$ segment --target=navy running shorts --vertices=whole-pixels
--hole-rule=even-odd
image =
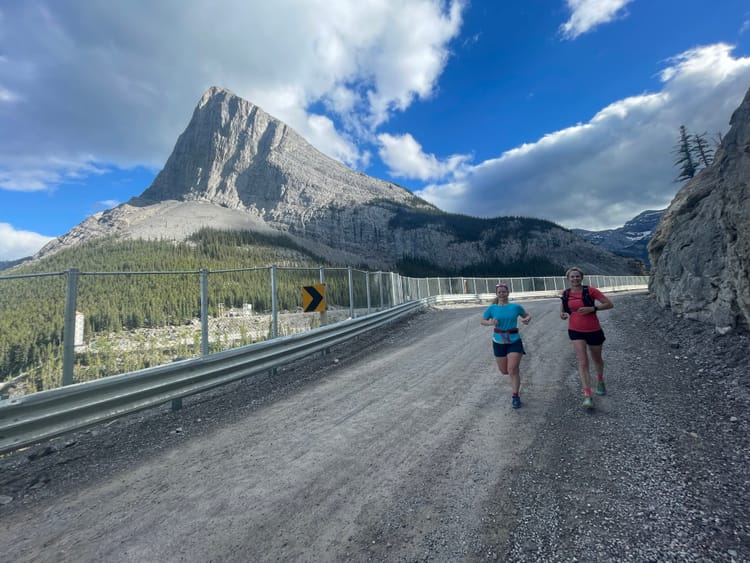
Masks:
[[[495,357],[506,357],[510,353],[515,353],[526,354],[521,340],[519,340],[509,344],[504,344],[498,343],[493,340],[493,349]]]
[[[588,345],[595,346],[602,345],[606,339],[602,329],[592,332],[583,332],[568,330],[570,340],[585,340]]]

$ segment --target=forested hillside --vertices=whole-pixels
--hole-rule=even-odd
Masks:
[[[194,321],[200,314],[199,270],[224,271],[211,276],[209,287],[209,314],[216,315],[221,308],[230,309],[251,302],[255,311],[270,310],[271,300],[268,266],[273,265],[315,269],[326,264],[296,248],[284,237],[265,237],[246,232],[225,232],[203,229],[185,242],[101,239],[70,248],[37,262],[25,264],[4,272],[6,279],[0,279],[0,383],[32,369],[39,389],[54,386],[61,372],[61,347],[66,293],[64,272],[71,268],[79,269],[77,308],[85,313],[85,332],[87,336],[142,328],[185,324]],[[279,308],[293,307],[299,302],[299,286],[309,282],[309,276],[301,281],[302,272],[279,277],[277,288]],[[349,290],[333,278],[326,289],[333,297]],[[99,354],[94,358],[81,353],[76,359],[81,363],[113,361]],[[127,367],[136,369],[164,359],[143,358]],[[173,356],[188,355],[189,350],[171,350]],[[138,274],[144,272],[161,272],[148,275]]]

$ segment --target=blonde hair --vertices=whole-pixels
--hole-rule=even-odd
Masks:
[[[582,278],[583,278],[585,274],[584,273],[582,269],[578,267],[570,267],[565,273],[566,280],[568,278],[571,272],[576,271],[580,273]]]

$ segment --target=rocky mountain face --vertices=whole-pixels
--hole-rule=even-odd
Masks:
[[[650,268],[650,262],[647,247],[659,222],[664,210],[648,210],[641,213],[626,223],[623,227],[598,231],[592,231],[581,229],[572,229],[575,233],[594,244],[618,255],[630,257],[642,260],[646,268]]]
[[[713,164],[685,184],[678,192],[663,216],[648,247],[652,266],[650,289],[659,304],[687,317],[713,323],[721,334],[735,328],[750,330],[750,213],[750,89],[742,103],[731,117],[729,130],[716,152]]]
[[[206,225],[218,229],[245,229],[277,234],[282,233],[319,256],[334,263],[364,266],[371,269],[396,269],[401,261],[417,261],[439,272],[476,270],[483,265],[542,262],[559,265],[561,271],[575,263],[590,273],[623,274],[641,273],[637,263],[609,252],[552,223],[533,219],[511,218],[481,219],[444,213],[402,187],[359,173],[317,151],[292,129],[249,102],[224,89],[212,87],[203,95],[186,130],[181,134],[162,171],[143,194],[115,208],[93,216],[42,249],[36,258],[99,236],[114,235],[123,237],[180,240]]]

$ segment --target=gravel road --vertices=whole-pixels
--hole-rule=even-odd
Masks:
[[[716,336],[708,326],[671,317],[644,294],[612,295],[615,309],[600,314],[608,338],[605,349],[609,395],[597,399],[594,413],[582,410],[573,354],[554,299],[524,302],[534,319],[522,332],[528,353],[522,365],[524,408],[511,410],[508,384],[498,373],[491,354],[489,329],[478,324],[483,306],[432,308],[388,329],[279,370],[184,400],[183,410],[153,409],[0,458],[0,561],[750,561],[750,351],[747,335]]]

